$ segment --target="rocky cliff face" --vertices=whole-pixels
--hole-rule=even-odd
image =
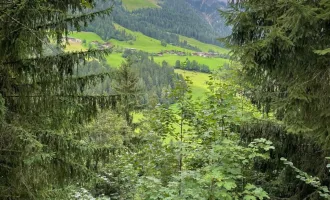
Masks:
[[[224,21],[220,15],[218,10],[221,9],[226,9],[226,4],[227,0],[185,0],[208,22],[219,35],[221,37],[230,34],[230,28],[226,26]]]

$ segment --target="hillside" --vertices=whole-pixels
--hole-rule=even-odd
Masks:
[[[127,33],[134,36],[135,37],[135,41],[120,41],[113,39],[110,40],[114,45],[119,46],[126,48],[136,48],[134,49],[140,50],[151,53],[157,53],[161,51],[168,50],[174,50],[186,52],[191,52],[193,51],[187,49],[175,46],[168,44],[166,47],[161,45],[161,41],[145,35],[139,32],[132,31],[121,26],[117,24],[115,24],[115,28],[118,30],[123,30]]]
[[[83,31],[94,32],[101,36],[105,40],[113,38],[122,41],[127,41],[133,39],[128,35],[122,34],[114,30],[113,24],[115,23],[125,27],[131,30],[140,32],[148,36],[174,45],[183,47],[184,45],[176,35],[180,35],[196,39],[202,42],[221,46],[221,43],[216,39],[222,36],[194,7],[184,0],[168,0],[164,1],[148,0],[140,0],[136,1],[130,0],[114,0],[114,8],[110,16],[102,18],[97,18],[87,27],[83,29]],[[111,6],[111,2],[99,0],[97,5],[99,9]]]
[[[191,55],[194,51],[187,49],[175,46],[169,44],[165,46],[161,46],[161,41],[147,36],[139,32],[132,31],[121,26],[115,23],[115,29],[123,31],[135,37],[135,41],[120,41],[113,39],[109,40],[114,47],[118,49],[134,49],[139,50],[150,53],[158,53],[166,51],[172,51],[172,50],[186,53],[188,55],[181,56],[169,53],[165,53],[161,56],[155,56],[154,59],[156,62],[160,63],[164,60],[168,62],[170,65],[174,66],[176,61],[179,60],[183,62],[187,59],[191,61],[196,60],[198,63],[207,65],[211,69],[217,69],[225,63],[230,62],[226,59],[222,58],[207,58],[199,56]],[[84,49],[88,48],[90,43],[97,41],[103,43],[107,42],[101,39],[101,37],[94,33],[88,32],[75,32],[71,34],[70,33],[70,37],[76,38],[82,41],[86,40],[86,44],[78,44],[72,41],[67,49],[74,50]],[[206,52],[210,50],[223,54],[227,54],[228,50],[217,46],[200,42],[194,39],[185,37],[183,36],[179,36],[181,41],[185,40],[188,44],[199,47],[201,49]],[[122,53],[115,52],[107,57],[108,64],[112,66],[118,66],[124,59],[121,55]]]
[[[205,57],[194,55],[194,52],[217,52],[221,54],[228,54],[229,50],[223,48],[216,45],[205,43],[189,37],[175,34],[170,35],[172,38],[176,36],[183,47],[176,46],[171,44],[162,45],[162,41],[158,39],[148,36],[140,32],[131,30],[117,23],[113,23],[113,28],[112,32],[116,32],[133,39],[125,40],[119,40],[115,38],[108,40],[103,38],[95,33],[89,32],[77,32],[70,34],[71,37],[86,41],[86,44],[81,44],[81,49],[91,47],[90,44],[96,41],[102,43],[110,42],[114,49],[113,53],[106,57],[106,60],[109,65],[113,67],[117,67],[125,60],[122,56],[124,49],[130,49],[147,52],[150,54],[154,54],[153,60],[161,66],[164,60],[171,66],[175,66],[178,60],[179,61],[184,64],[187,60],[208,66],[210,70],[215,70],[221,68],[224,64],[229,63],[229,60],[224,58],[210,57]],[[186,77],[187,76],[193,81],[192,88],[194,98],[199,98],[204,96],[204,94],[207,90],[207,86],[206,82],[210,74],[206,74],[194,71],[187,71],[177,69],[174,71]],[[133,10],[149,7],[155,9],[156,1],[135,1],[123,0],[123,6],[127,9],[133,11],[135,16],[138,12],[140,15],[143,10],[139,11],[135,11]],[[73,42],[68,48],[72,50],[79,49],[79,45]],[[174,53],[169,53],[172,51],[184,52],[185,55],[178,55]],[[192,50],[191,47],[196,47],[196,50]]]
[[[118,67],[124,61],[123,52],[128,49],[147,52],[153,56],[153,60],[161,66],[164,61],[174,67],[179,60],[181,65],[188,62],[206,66],[211,70],[215,70],[230,62],[226,57],[208,57],[208,52],[214,52],[223,55],[228,54],[228,50],[216,45],[217,35],[212,26],[201,13],[209,10],[196,10],[196,4],[192,5],[191,2],[183,0],[168,0],[164,1],[152,0],[126,0],[120,1],[115,0],[115,8],[111,16],[106,18],[98,18],[86,28],[87,32],[74,33],[69,36],[79,39],[86,42],[80,45],[72,41],[68,49],[73,50],[86,49],[91,47],[95,47],[96,42],[103,44],[107,42],[111,43],[114,52],[105,58],[107,62],[111,67]],[[180,74],[190,74],[193,82],[193,93],[195,97],[202,96],[206,89],[206,85],[202,86],[209,75],[198,72],[190,72],[176,69],[176,72],[180,72]],[[98,5],[102,7],[109,5],[105,2]],[[196,55],[196,52],[204,52],[200,55]]]
[[[194,9],[195,13],[189,15],[199,15],[201,19],[205,20],[211,27],[211,28],[217,32],[220,37],[228,35],[231,31],[229,27],[226,26],[223,18],[219,14],[219,9],[224,11],[227,7],[227,0],[183,0],[187,3],[184,7],[190,6]],[[126,9],[130,11],[135,10],[146,8],[160,8],[160,4],[164,9],[168,9],[170,7],[166,3],[162,4],[159,0],[135,0],[137,1],[131,0],[123,0],[123,5]],[[184,4],[180,3],[181,0],[174,2],[170,2],[174,5],[179,6],[184,6]],[[149,15],[149,17],[156,17],[151,15]],[[141,11],[142,13],[146,11]]]
[[[118,67],[125,60],[122,56],[124,49],[134,49],[139,50],[153,54],[163,52],[177,51],[187,53],[183,56],[169,53],[164,53],[160,56],[153,56],[154,61],[160,65],[165,61],[171,66],[174,66],[178,60],[182,63],[186,62],[187,59],[191,62],[195,61],[200,64],[208,66],[210,70],[214,70],[218,69],[228,62],[229,64],[229,59],[219,58],[210,58],[193,55],[194,51],[187,49],[171,45],[162,46],[161,41],[147,36],[139,32],[132,31],[117,24],[114,24],[115,29],[119,31],[125,31],[125,33],[134,36],[135,40],[127,41],[120,41],[113,39],[109,40],[114,50],[111,54],[106,57],[106,60],[109,65],[113,67]],[[71,41],[67,49],[71,51],[83,50],[96,45],[90,45],[97,42],[101,44],[108,42],[103,40],[100,36],[95,33],[89,32],[75,32],[70,34],[70,37],[78,39],[87,42],[84,44]],[[192,86],[192,90],[194,98],[202,97],[207,90],[206,80],[207,81],[210,74],[180,70],[177,69],[174,71],[185,76],[189,76],[193,82]],[[203,51],[207,52],[211,50],[222,54],[226,54],[230,51],[221,47],[201,42],[195,39],[179,35],[180,41],[186,41],[189,45],[196,46]]]
[[[122,0],[122,1],[124,8],[130,11],[143,8],[159,8],[160,6],[158,4],[158,0]]]
[[[203,17],[221,37],[226,36],[230,34],[231,30],[228,26],[225,25],[225,21],[220,15],[218,10],[223,10],[227,9],[227,0],[186,0],[199,14],[199,15]]]
[[[225,54],[229,52],[229,50],[215,45],[209,44],[204,43],[197,40],[196,39],[183,36],[180,35],[179,38],[181,42],[188,41],[186,42],[192,46],[195,46],[199,48],[201,50],[205,52],[209,51],[210,50],[214,50],[212,51],[219,52]]]

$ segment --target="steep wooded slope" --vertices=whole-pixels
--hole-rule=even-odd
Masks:
[[[114,10],[111,16],[101,19],[97,19],[85,30],[88,31],[95,32],[104,39],[108,39],[113,38],[118,39],[118,34],[113,31],[113,22],[117,23],[131,30],[141,32],[145,35],[177,45],[180,41],[178,37],[173,34],[178,34],[199,40],[206,43],[220,45],[217,39],[224,35],[214,29],[219,25],[214,25],[207,20],[201,11],[199,11],[190,4],[184,0],[170,0],[160,1],[155,5],[160,7],[158,8],[143,8],[144,4],[140,4],[141,9],[130,11],[125,8],[136,6],[136,1],[134,5],[131,1],[122,2],[119,0],[115,0]],[[111,6],[111,2],[105,2],[99,1],[99,7]],[[130,40],[131,38],[122,37],[120,40]],[[151,1],[144,0],[147,6]],[[218,29],[224,29],[222,26]]]
[[[225,36],[229,35],[231,31],[230,27],[226,26],[224,19],[219,15],[219,10],[223,10],[227,8],[226,2],[228,2],[225,0],[186,0],[196,11],[199,15],[203,17],[212,27],[220,36]]]

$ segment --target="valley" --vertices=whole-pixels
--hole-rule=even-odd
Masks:
[[[161,45],[161,41],[144,35],[142,33],[131,31],[115,23],[115,27],[119,30],[125,30],[125,32],[135,36],[136,40],[134,41],[119,41],[113,39],[109,40],[112,46],[113,51],[110,55],[106,56],[107,63],[112,67],[118,68],[125,60],[122,52],[118,52],[118,50],[131,49],[138,51],[142,51],[154,54],[161,52],[177,51],[191,54],[194,51],[171,45],[170,44],[165,47]],[[218,70],[225,64],[231,62],[227,59],[219,58],[204,58],[206,57],[187,55],[183,56],[175,55],[168,53],[162,53],[161,56],[153,56],[154,61],[160,65],[165,60],[170,66],[174,67],[177,60],[184,63],[187,59],[209,66],[211,70]],[[207,82],[209,79],[210,74],[194,71],[190,71],[178,69],[175,69],[175,72],[192,81],[191,87],[193,99],[203,99],[206,92],[208,92],[208,87]],[[70,34],[70,38],[74,38],[79,40],[82,42],[79,43],[71,41],[67,47],[67,51],[75,51],[86,50],[92,46],[91,43],[99,42],[101,44],[106,43],[97,34],[90,32],[78,32]],[[187,41],[188,44],[195,46],[206,52],[212,50],[215,52],[220,52],[226,55],[229,51],[223,48],[209,44],[203,43],[191,38],[180,36],[181,41]],[[133,121],[137,123],[144,119],[142,112],[136,112],[133,116]],[[176,105],[170,107],[175,110],[177,110]],[[169,142],[171,137],[167,137],[166,141]],[[175,125],[176,129],[180,129],[178,125]],[[82,41],[86,41],[83,45]]]
[[[36,0],[31,1],[11,0],[0,5],[0,200],[222,200],[302,200],[330,200],[330,113],[330,25],[330,0],[306,1],[288,0],[282,1],[172,0],[68,0],[64,1]]]
[[[114,24],[117,30],[122,31],[135,37],[135,40],[129,41],[120,41],[113,39],[106,41],[102,40],[102,38],[95,33],[89,32],[75,32],[70,34],[69,37],[77,39],[81,42],[69,41],[67,48],[68,51],[73,51],[86,50],[90,47],[97,48],[93,43],[99,42],[101,44],[108,42],[110,42],[113,53],[106,57],[107,63],[112,67],[119,67],[121,63],[126,59],[122,57],[124,49],[132,49],[136,51],[143,51],[151,54],[155,54],[155,56],[151,56],[156,63],[160,64],[165,60],[170,66],[174,67],[177,60],[183,63],[187,60],[194,61],[200,64],[203,64],[209,67],[211,71],[220,69],[225,64],[229,64],[230,60],[225,58],[215,57],[207,57],[192,55],[195,51],[167,44],[166,46],[161,45],[161,41],[147,36],[139,32],[132,31],[117,24]],[[179,70],[175,69],[177,73],[188,75],[193,82],[192,86],[195,97],[201,97],[207,90],[207,86],[205,83],[210,75],[196,71],[194,72]],[[183,36],[179,36],[181,41],[186,41],[189,45],[197,47],[206,53],[210,51],[218,53],[222,55],[228,55],[229,50],[211,44],[207,44],[194,39]],[[187,55],[179,55],[175,54],[176,51]],[[170,53],[172,51],[175,53]],[[161,53],[161,55],[157,54]]]

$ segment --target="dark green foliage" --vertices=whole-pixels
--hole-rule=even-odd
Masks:
[[[181,61],[177,60],[175,65],[174,68],[177,69],[181,69],[191,71],[201,72],[206,73],[211,73],[209,66],[208,66],[204,64],[200,64],[198,63],[194,60],[191,62],[188,58],[184,63],[180,63],[180,62]]]
[[[133,60],[129,58],[124,62],[122,63],[120,67],[116,72],[115,76],[114,77],[114,84],[113,89],[115,93],[123,97],[122,98],[120,107],[120,111],[123,115],[128,125],[132,125],[133,119],[132,113],[137,107],[137,100],[139,93],[141,93],[143,89],[141,83],[139,86],[139,79],[137,75],[133,70],[132,66],[133,64]]]
[[[85,9],[94,7],[95,2],[91,0],[87,1],[74,0],[68,1],[23,1],[7,1],[0,4],[0,75],[1,111],[0,142],[0,199],[54,199],[58,198],[67,199],[69,185],[82,183],[93,175],[93,170],[85,165],[86,161],[108,153],[107,149],[99,150],[92,144],[87,145],[81,142],[83,135],[78,132],[81,123],[90,121],[95,116],[100,108],[109,108],[117,101],[115,96],[99,96],[87,95],[83,92],[87,86],[94,85],[105,78],[108,74],[93,74],[86,76],[78,76],[74,74],[79,69],[78,65],[92,58],[99,58],[111,52],[107,50],[91,50],[84,52],[65,53],[57,50],[64,44],[66,34],[67,34],[70,26],[79,30],[81,24],[86,24],[97,16],[107,14],[112,9],[100,10],[92,13]],[[57,42],[56,50],[50,41]],[[46,52],[46,47],[53,52]]]
[[[261,121],[251,124],[244,124],[240,129],[241,137],[243,141],[252,141],[253,139],[262,137],[274,142],[275,151],[271,152],[271,159],[265,162],[258,162],[254,167],[260,172],[260,176],[256,177],[256,181],[261,183],[266,191],[268,191],[273,198],[279,197],[280,198],[292,198],[301,199],[315,192],[315,189],[296,179],[296,173],[295,175],[291,169],[284,169],[283,163],[279,158],[284,157],[295,163],[296,166],[310,174],[320,178],[323,183],[329,183],[329,179],[327,169],[324,168],[324,163],[326,163],[325,157],[329,155],[329,150],[323,150],[321,146],[311,137],[304,137],[300,135],[290,134],[285,131],[285,127],[274,122],[265,120],[266,121]]]
[[[323,186],[318,177],[314,177],[309,175],[305,172],[301,171],[299,168],[295,167],[293,163],[284,158],[281,158],[281,162],[282,160],[284,164],[285,165],[291,168],[297,174],[296,178],[308,185],[313,187],[317,191],[315,191],[307,196],[310,198],[314,198],[318,196],[318,195],[323,198],[326,199],[330,199],[330,192],[327,186]],[[329,163],[327,166],[328,169],[330,167]],[[329,159],[329,157],[326,158]]]
[[[330,5],[328,0],[314,1],[268,1],[264,2],[251,0],[233,4],[231,9],[223,14],[226,18],[229,25],[233,25],[233,34],[226,39],[233,52],[234,57],[243,65],[246,78],[254,84],[255,99],[262,104],[268,113],[270,104],[276,113],[277,117],[285,122],[289,131],[297,133],[306,133],[312,135],[328,146],[329,142],[330,107],[329,60],[328,52],[330,37],[330,30],[329,25],[330,21],[329,12]]]
[[[266,173],[266,178],[262,181],[264,186],[275,198],[305,199],[320,199],[314,188],[305,184],[301,178],[296,179],[296,173],[292,170],[282,170],[282,164],[280,164],[280,157],[284,157],[293,162],[301,169],[309,174],[320,177],[322,184],[329,186],[328,173],[324,167],[325,158],[328,154],[329,143],[330,105],[330,91],[329,60],[328,51],[330,39],[329,35],[330,31],[329,25],[330,21],[329,14],[330,5],[328,0],[312,1],[253,1],[241,1],[231,4],[231,9],[223,14],[226,18],[229,25],[233,26],[233,33],[225,40],[232,49],[233,57],[243,65],[243,78],[250,86],[246,94],[251,97],[253,102],[266,114],[275,114],[275,117],[283,122],[280,127],[277,122],[267,123],[249,124],[243,127],[243,138],[265,137],[273,141],[278,151],[273,154],[274,158],[273,162],[261,163],[257,168]]]
[[[134,54],[135,50],[129,49],[125,49],[122,55],[122,57],[127,58],[130,56],[132,56]]]
[[[107,17],[110,19],[98,18],[90,24],[86,28],[82,29],[85,31],[94,32],[99,35],[100,35],[102,39],[106,41],[111,39],[115,39],[121,41],[126,41],[135,40],[136,38],[132,35],[130,34],[125,32],[125,30],[116,30],[113,24],[113,19],[109,16]]]
[[[114,15],[114,19],[120,24],[130,29],[140,31],[147,35],[158,39],[157,34],[159,34],[158,30],[163,30],[160,33],[165,34],[163,33],[168,32],[178,34],[189,37],[191,37],[203,42],[215,44],[219,44],[215,39],[217,36],[215,32],[209,24],[197,14],[195,10],[190,7],[189,4],[182,0],[165,0],[162,5],[162,9],[142,9],[133,11],[131,15],[129,16]],[[129,17],[135,20],[128,21]],[[137,25],[138,22],[141,25]],[[137,23],[132,23],[135,21]],[[169,43],[173,43],[168,41],[167,41]]]
[[[167,45],[166,41],[162,40],[161,41],[161,45],[165,47],[167,46]]]
[[[141,52],[137,52],[139,53],[133,54],[132,59],[136,59],[132,67],[139,77],[144,89],[144,93],[142,96],[141,103],[144,107],[149,108],[147,107],[153,108],[156,104],[160,103],[168,105],[174,102],[173,100],[169,100],[168,95],[169,93],[174,87],[175,82],[179,80],[183,81],[183,77],[181,75],[174,73],[174,68],[170,66],[164,61],[161,66],[150,59],[147,53]]]
[[[88,137],[84,137],[84,141],[87,143],[92,143],[100,149],[110,149],[110,154],[105,162],[101,159],[96,162],[89,162],[88,164],[95,168],[98,168],[99,175],[101,179],[98,181],[87,187],[92,193],[96,197],[104,195],[108,196],[114,199],[117,197],[130,197],[130,185],[134,184],[134,180],[133,175],[135,171],[130,165],[131,160],[121,157],[124,153],[131,150],[136,147],[133,145],[134,135],[131,129],[128,125],[125,119],[114,112],[103,112],[91,123],[85,126],[83,130]],[[128,183],[125,177],[130,177],[131,179]],[[128,158],[132,158],[129,155]]]
[[[158,137],[171,139],[171,142],[165,142],[160,150],[155,152],[163,156],[156,156],[150,163],[157,167],[157,171],[149,170],[138,182],[138,192],[137,197],[144,199],[206,199],[268,199],[267,193],[257,186],[248,183],[251,173],[250,168],[254,160],[267,158],[267,151],[273,148],[270,142],[264,139],[258,139],[250,143],[247,147],[241,146],[237,143],[239,139],[235,133],[230,132],[229,126],[219,123],[219,118],[221,119],[232,107],[237,106],[235,102],[231,100],[231,93],[235,93],[235,91],[222,91],[226,88],[217,88],[221,85],[214,85],[213,89],[207,97],[205,101],[196,102],[192,100],[189,87],[190,81],[186,79],[187,83],[182,82],[178,82],[170,97],[176,99],[176,108],[172,109],[160,104],[149,116],[149,124],[152,133],[157,133]],[[244,119],[233,113],[234,119],[237,123]],[[218,102],[222,98],[231,102],[227,104]],[[166,165],[162,165],[163,159],[167,159]]]

